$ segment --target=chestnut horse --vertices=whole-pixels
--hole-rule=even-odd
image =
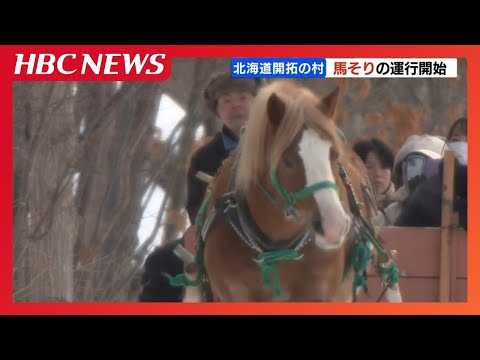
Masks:
[[[375,200],[371,195],[371,189],[363,162],[351,149],[340,135],[335,122],[339,98],[339,88],[322,98],[296,82],[282,79],[263,86],[254,100],[249,119],[239,146],[224,163],[210,183],[204,203],[197,217],[200,230],[197,276],[201,276],[203,287],[187,286],[185,301],[239,301],[246,302],[283,301],[325,301],[346,302],[355,301],[358,289],[365,286],[366,267],[376,259],[382,258],[381,269],[395,270],[394,262],[378,243],[368,221],[375,211]],[[398,279],[386,284],[386,301],[401,302]],[[382,280],[394,279],[395,273],[385,271],[380,274]],[[205,300],[205,294],[211,294],[210,300]]]

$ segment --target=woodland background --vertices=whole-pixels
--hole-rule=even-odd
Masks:
[[[162,244],[175,239],[187,228],[188,222],[184,207],[186,192],[185,182],[189,158],[193,151],[218,129],[219,123],[206,109],[202,97],[202,89],[211,74],[220,70],[229,70],[229,59],[173,59],[171,78],[163,82],[14,82],[13,145],[13,267],[14,302],[100,302],[137,301],[143,263],[159,230],[163,233]],[[343,90],[338,123],[349,141],[353,142],[363,137],[377,136],[398,150],[406,137],[414,133],[428,133],[445,136],[449,125],[457,118],[467,114],[467,98],[466,59],[459,59],[457,79],[413,79],[391,78],[369,79],[303,79],[305,85],[323,95],[339,84]],[[185,109],[185,115],[168,139],[162,140],[155,122],[160,100],[165,93]],[[156,225],[148,239],[140,243],[137,234],[146,203],[156,185],[163,189],[165,196],[156,216]],[[195,133],[202,126],[204,137],[196,140]]]

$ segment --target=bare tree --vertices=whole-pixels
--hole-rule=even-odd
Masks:
[[[102,301],[125,298],[119,292],[135,264],[132,261],[132,253],[138,243],[136,234],[140,220],[141,199],[146,187],[146,173],[144,167],[146,152],[146,145],[153,134],[152,130],[161,90],[157,83],[124,83],[118,91],[114,83],[95,84],[91,83],[80,83],[78,92],[76,116],[81,116],[81,123],[84,127],[80,134],[83,155],[79,159],[78,166],[79,178],[78,183],[77,208],[82,220],[76,246],[76,301]]]
[[[14,300],[19,301],[25,300],[36,301],[73,301],[73,247],[78,228],[79,218],[74,205],[72,179],[74,174],[72,166],[77,144],[73,126],[74,122],[72,98],[73,92],[72,84],[64,82],[53,82],[49,83],[16,83],[14,89],[14,180]]]

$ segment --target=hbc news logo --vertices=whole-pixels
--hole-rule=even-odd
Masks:
[[[49,80],[57,77],[63,79],[97,80],[110,79],[141,80],[165,80],[170,75],[170,67],[165,53],[99,53],[95,54],[85,53],[63,53],[59,54],[51,53],[17,53],[15,63],[14,74],[26,78],[45,79]]]
[[[447,58],[432,59],[426,58],[367,58],[363,59],[349,58],[336,59],[316,58],[239,58],[231,60],[231,77],[293,78],[352,78],[369,77],[373,78],[390,77],[413,78],[441,77],[452,78],[457,77],[457,59]]]

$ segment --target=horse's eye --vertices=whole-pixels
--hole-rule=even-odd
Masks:
[[[292,160],[288,158],[284,158],[284,160],[283,160],[286,167],[291,168],[294,166],[293,162]]]

